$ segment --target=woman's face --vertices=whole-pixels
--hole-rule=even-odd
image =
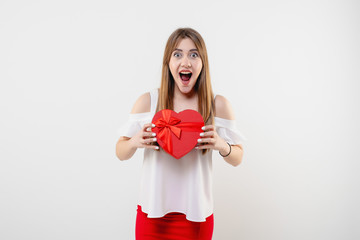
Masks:
[[[201,71],[202,67],[202,61],[194,43],[191,39],[187,38],[181,40],[176,48],[172,53],[169,64],[170,71],[175,81],[175,87],[182,93],[187,94],[192,92],[194,86]]]

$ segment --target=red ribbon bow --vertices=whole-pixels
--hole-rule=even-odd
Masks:
[[[171,116],[171,114],[172,110],[167,109],[163,109],[162,112],[162,118],[157,119],[154,123],[158,131],[157,137],[162,140],[165,144],[164,149],[165,150],[170,153],[172,152],[172,146],[171,133],[172,133],[179,139],[180,139],[182,130],[191,131],[201,131],[201,127],[205,125],[204,124],[200,122],[181,122],[181,120],[175,117]]]
[[[180,138],[181,134],[181,128],[174,126],[181,122],[181,120],[177,118],[171,116],[171,111],[169,110],[163,110],[162,113],[163,118],[159,118],[155,123],[155,126],[159,128],[158,137],[161,138],[164,136],[165,138],[169,138],[170,136],[170,131],[174,133],[177,137],[178,138]]]

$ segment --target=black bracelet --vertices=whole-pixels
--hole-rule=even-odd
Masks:
[[[226,155],[222,155],[220,152],[219,150],[219,154],[223,157],[228,157],[226,156],[230,155],[231,151],[231,145],[227,142],[225,142],[229,145],[230,149],[230,150],[228,154]]]

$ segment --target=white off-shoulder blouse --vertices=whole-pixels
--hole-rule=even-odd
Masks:
[[[159,218],[171,212],[177,212],[184,213],[188,220],[196,222],[204,222],[213,212],[212,173],[212,150],[208,151],[203,155],[201,150],[194,149],[182,158],[178,159],[173,157],[160,148],[159,151],[145,148],[144,155],[141,178],[140,191],[138,203],[142,208],[143,212],[147,213],[149,218]],[[150,91],[151,101],[151,111],[143,113],[130,114],[128,120],[118,130],[118,137],[123,136],[132,137],[141,129],[144,124],[151,122],[156,110],[158,95],[158,90],[154,89]],[[215,126],[217,134],[232,145],[241,144],[248,139],[237,129],[236,121],[215,117]]]

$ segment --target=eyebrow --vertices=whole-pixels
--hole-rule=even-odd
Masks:
[[[199,51],[196,49],[191,49],[189,50],[190,52],[195,51]],[[181,49],[177,49],[177,48],[173,51],[184,51]]]

